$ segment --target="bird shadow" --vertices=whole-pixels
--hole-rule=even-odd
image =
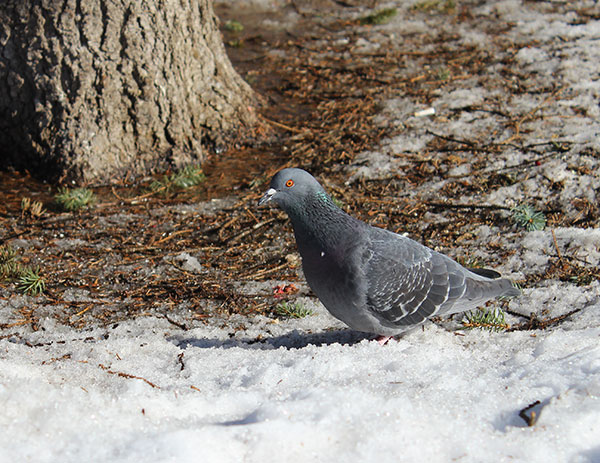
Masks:
[[[319,346],[336,344],[351,345],[357,344],[366,339],[375,339],[373,335],[356,331],[340,329],[316,333],[305,333],[294,330],[287,334],[268,338],[245,337],[233,337],[229,339],[205,338],[201,338],[181,336],[173,336],[168,340],[183,349],[193,347],[206,349],[215,348],[220,348],[224,349],[233,348],[261,349],[268,350],[277,349],[282,347],[288,349],[297,349],[304,348],[310,345]]]
[[[596,446],[589,449],[580,453],[580,456],[584,457],[586,459],[585,461],[593,462],[597,462],[600,461],[600,446]]]

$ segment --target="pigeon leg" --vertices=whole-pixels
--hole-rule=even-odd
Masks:
[[[376,338],[376,341],[382,346],[386,344],[392,337],[393,336],[385,336],[381,335]]]

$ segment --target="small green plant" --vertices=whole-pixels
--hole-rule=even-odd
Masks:
[[[438,80],[445,81],[449,79],[451,75],[451,73],[449,69],[447,68],[443,68],[439,70],[438,69],[437,75],[438,76],[436,76]]]
[[[397,13],[397,8],[387,8],[375,12],[367,16],[360,18],[359,23],[362,25],[379,25],[384,24],[390,21]]]
[[[55,195],[55,201],[61,209],[71,212],[87,207],[90,207],[95,201],[95,195],[91,190],[84,188],[79,188],[71,189],[64,187],[59,189],[59,193]]]
[[[16,250],[10,246],[4,245],[0,247],[0,279],[7,279],[16,277],[20,271],[20,266],[16,259]]]
[[[513,220],[516,224],[525,228],[529,231],[542,230],[546,227],[546,216],[541,212],[537,211],[530,205],[523,203],[511,209],[512,217]]]
[[[331,196],[332,201],[334,204],[336,206],[341,209],[343,209],[344,205],[344,203],[335,197],[333,196]]]
[[[166,194],[176,188],[184,189],[201,183],[206,178],[201,168],[196,166],[188,166],[170,175],[164,175],[161,180],[156,180],[150,185],[150,189],[155,193],[162,192]]]
[[[234,20],[229,20],[225,22],[224,27],[227,31],[234,32],[238,33],[243,31],[244,30],[244,26],[238,21]]]
[[[280,316],[291,318],[303,318],[307,316],[312,315],[313,311],[307,308],[302,304],[298,302],[290,303],[292,302],[280,302],[275,308],[275,313]]]
[[[196,166],[186,166],[183,170],[179,171],[173,176],[172,180],[175,186],[181,188],[188,188],[196,185],[201,183],[205,179],[205,175],[202,170],[202,169]]]
[[[456,4],[455,0],[424,0],[413,5],[411,9],[431,13],[451,13],[456,8]]]
[[[506,331],[510,327],[505,320],[505,314],[503,310],[499,308],[487,309],[480,309],[469,311],[464,314],[465,319],[463,321],[463,329],[472,329],[476,328],[483,329],[494,332]]]
[[[22,270],[21,265],[15,261],[11,261],[0,265],[0,279],[12,279],[17,277],[21,274]]]
[[[241,48],[243,45],[243,41],[238,39],[234,39],[236,40],[231,40],[227,42],[227,45],[233,48]]]
[[[591,284],[596,278],[600,280],[600,273],[595,274],[589,270],[582,270],[579,274],[568,277],[570,281],[578,286],[586,286]]]
[[[20,274],[17,279],[18,285],[19,290],[27,294],[35,296],[42,294],[45,290],[46,286],[45,280],[39,273],[39,267],[34,268],[25,268]]]
[[[7,263],[15,260],[16,258],[16,250],[11,246],[7,245],[3,245],[1,246],[0,247],[0,264]]]
[[[0,280],[15,280],[17,284],[18,289],[27,294],[34,295],[42,294],[45,290],[46,286],[45,278],[40,275],[39,267],[33,268],[21,266],[17,259],[17,253],[15,249],[8,245],[4,245],[0,247]]]

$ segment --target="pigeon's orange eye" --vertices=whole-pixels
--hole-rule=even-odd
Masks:
[[[285,184],[287,188],[288,186],[288,188],[293,186],[294,185],[294,181],[290,179],[285,183]]]

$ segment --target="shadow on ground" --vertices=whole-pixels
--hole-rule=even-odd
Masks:
[[[342,329],[316,333],[304,333],[296,330],[284,335],[260,339],[253,337],[244,338],[240,337],[223,340],[215,338],[200,338],[177,336],[169,338],[169,341],[183,349],[194,347],[206,349],[213,348],[224,348],[275,349],[283,347],[289,349],[299,349],[312,345],[319,346],[336,344],[351,345],[357,344],[365,340],[374,339],[373,335],[355,331]]]

